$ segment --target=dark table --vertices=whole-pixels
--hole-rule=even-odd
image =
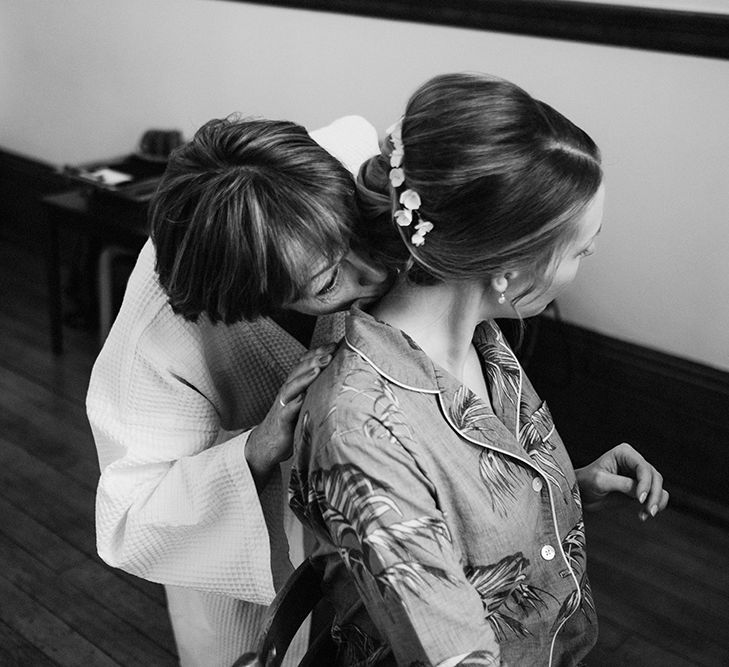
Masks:
[[[148,238],[147,202],[130,200],[111,194],[101,193],[80,188],[46,196],[42,200],[47,215],[48,237],[47,270],[51,343],[53,354],[60,354],[63,350],[63,295],[61,283],[60,249],[59,242],[60,234],[67,230],[83,234],[97,241],[100,246],[119,246],[138,252]]]

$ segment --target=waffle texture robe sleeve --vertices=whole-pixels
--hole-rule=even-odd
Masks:
[[[97,545],[100,556],[109,564],[153,581],[225,594],[258,603],[267,603],[274,593],[274,575],[284,578],[288,570],[286,542],[282,527],[280,475],[275,475],[259,497],[243,453],[249,430],[264,416],[286,374],[302,351],[270,322],[271,332],[259,331],[265,324],[225,327],[187,323],[172,312],[153,277],[154,251],[149,242],[142,252],[129,283],[122,310],[93,370],[86,405],[98,452],[101,471],[97,494]]]
[[[120,312],[93,369],[87,396],[87,411],[99,457],[101,473],[96,500],[97,549],[103,561],[151,581],[220,594],[267,605],[290,571],[284,524],[282,473],[277,471],[259,496],[245,458],[245,444],[251,430],[266,415],[278,389],[305,349],[268,318],[226,326],[212,324],[203,317],[193,324],[174,314],[154,273],[154,248],[148,240],[131,275]],[[364,159],[379,151],[375,129],[361,117],[345,117],[311,135],[354,172]]]

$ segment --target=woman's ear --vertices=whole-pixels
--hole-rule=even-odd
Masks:
[[[506,293],[509,287],[509,284],[517,279],[519,275],[519,271],[515,270],[509,270],[501,273],[493,275],[491,279],[491,286],[498,295],[498,302],[501,304],[505,303],[506,299]]]
[[[502,294],[508,289],[508,279],[506,274],[501,274],[491,277],[491,285],[495,292]]]
[[[503,272],[493,275],[491,279],[491,285],[493,289],[499,292],[502,292],[507,290],[510,283],[520,277],[521,271],[514,269],[510,269]]]

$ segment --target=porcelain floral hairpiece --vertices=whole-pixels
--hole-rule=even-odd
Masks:
[[[414,189],[405,189],[399,196],[399,203],[402,207],[394,213],[394,220],[400,227],[409,227],[413,222],[415,213],[417,217],[417,221],[414,227],[415,231],[410,240],[412,244],[419,247],[425,243],[425,235],[433,229],[433,224],[423,219],[418,211],[422,202],[419,195]],[[402,165],[404,150],[401,134],[402,118],[387,130],[393,147],[390,157],[390,167],[389,178],[391,186],[396,190],[405,183],[405,175]]]

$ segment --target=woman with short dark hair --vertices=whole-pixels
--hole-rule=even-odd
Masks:
[[[251,120],[243,122],[225,119],[211,121],[198,130],[194,141],[181,148],[172,158],[151,207],[150,219],[156,254],[156,270],[174,311],[193,321],[203,312],[214,323],[220,321],[230,324],[276,313],[284,305],[299,300],[311,286],[312,257],[328,266],[336,264],[348,251],[356,217],[354,184],[351,173],[313,141],[304,128],[288,121]]]
[[[168,605],[182,666],[228,666],[253,642],[265,607],[290,572],[289,545],[296,560],[302,557],[301,530],[287,544],[287,532],[297,525],[284,511],[281,463],[290,457],[293,430],[306,388],[330,359],[327,344],[341,336],[342,316],[311,318],[373,301],[384,290],[388,273],[348,247],[356,216],[353,171],[378,149],[376,131],[362,118],[347,117],[311,135],[292,122],[250,119],[215,120],[204,125],[190,142],[175,151],[150,206],[152,238],[144,247],[130,278],[122,307],[93,369],[86,404],[102,470],[97,493],[97,543],[100,556],[110,565],[166,586]]]

